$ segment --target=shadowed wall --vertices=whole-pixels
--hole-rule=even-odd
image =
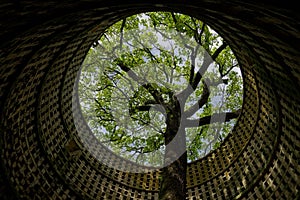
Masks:
[[[77,99],[72,97],[77,95],[73,88],[79,68],[91,44],[110,25],[124,17],[140,12],[166,10],[192,15],[204,21],[221,35],[230,45],[240,63],[244,80],[244,101],[242,113],[235,128],[219,148],[200,160],[189,164],[187,178],[189,199],[299,199],[300,179],[300,70],[299,62],[300,54],[299,13],[294,5],[286,1],[281,4],[268,3],[268,1],[251,1],[175,0],[171,2],[166,0],[120,1],[89,0],[63,1],[13,1],[1,2],[0,11],[1,20],[0,55],[0,131],[0,161],[0,199],[158,199],[159,182],[158,177],[159,171],[144,171],[144,173],[128,173],[112,169],[102,164],[100,160],[109,160],[116,165],[142,168],[111,153],[95,140],[84,120],[78,122],[80,130],[75,128],[73,116],[81,116]],[[86,133],[85,138],[80,137],[80,133]]]

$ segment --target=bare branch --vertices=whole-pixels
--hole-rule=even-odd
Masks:
[[[227,122],[238,117],[240,115],[241,109],[238,110],[233,112],[216,113],[210,116],[206,116],[199,119],[187,119],[184,123],[183,125],[186,127],[197,127],[209,124],[220,122],[220,123],[225,122]]]

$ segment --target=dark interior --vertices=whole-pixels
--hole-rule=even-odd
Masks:
[[[115,165],[129,165],[133,168],[142,168],[113,154],[95,140],[84,120],[76,120],[77,128],[73,116],[81,114],[73,89],[77,74],[85,55],[93,42],[107,27],[125,16],[147,11],[173,11],[191,15],[204,21],[221,35],[229,44],[239,61],[244,80],[244,101],[242,113],[232,132],[221,146],[202,159],[189,164],[187,178],[189,199],[299,199],[300,179],[300,50],[300,19],[298,7],[294,3],[287,1],[278,4],[264,0],[247,1],[179,0],[170,1],[166,0],[122,1],[87,0],[35,1],[2,1],[0,8],[1,23],[0,64],[0,164],[0,199],[147,199],[151,200],[158,199],[159,182],[158,177],[160,171],[143,169],[143,173],[130,173],[108,167],[101,163],[101,159],[108,159]]]

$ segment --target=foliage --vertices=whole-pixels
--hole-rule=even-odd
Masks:
[[[182,123],[185,128],[189,161],[197,160],[213,149],[217,148],[230,131],[234,124],[242,103],[242,80],[236,58],[230,48],[222,38],[206,24],[199,20],[189,16],[176,13],[162,12],[155,12],[136,15],[128,17],[111,26],[94,44],[88,53],[82,67],[79,88],[80,99],[83,112],[93,132],[100,141],[122,156],[142,164],[151,165],[162,165],[165,148],[164,134],[168,126],[167,119],[170,114],[168,108],[174,97],[180,99]]]

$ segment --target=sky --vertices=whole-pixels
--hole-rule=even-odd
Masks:
[[[170,50],[175,49],[175,52],[174,50],[176,56],[181,56],[184,61],[188,60],[189,55],[180,55],[178,50],[178,46],[174,40],[169,41],[171,40],[166,41],[161,34],[157,33],[154,33],[158,40],[158,43],[166,50]],[[91,121],[87,120],[87,121],[90,125],[92,131],[100,133],[107,134],[107,132],[105,128],[100,126],[95,126],[90,123],[95,119],[93,115],[93,110],[89,109],[94,109],[92,105],[94,101],[90,102],[86,101],[80,101],[82,107],[85,107],[86,111],[86,114],[92,117]],[[92,74],[90,78],[90,82],[87,84],[94,85],[98,82],[97,81],[101,75],[101,69],[97,72]],[[222,99],[222,95],[218,95],[220,96],[214,96],[212,99],[212,104],[215,106],[221,103]],[[195,66],[195,71],[197,71],[201,65],[202,61],[201,56],[198,56],[196,62],[199,64]],[[140,25],[139,28],[141,32],[154,32],[154,29],[146,29],[144,26]],[[160,51],[156,48],[151,48],[151,52],[155,55],[159,55]],[[176,83],[182,85],[185,83],[186,86],[186,82],[184,79],[180,79],[178,83],[178,80]],[[213,64],[209,67],[208,72],[212,72],[214,70],[214,66]],[[241,72],[238,67],[233,70],[237,72],[241,76]],[[196,100],[196,99],[193,101],[189,102],[190,105],[194,104]],[[95,96],[96,92],[91,92],[90,95]],[[127,104],[128,106],[128,102],[123,102],[125,106],[125,110]],[[134,49],[131,47],[128,48],[131,52]],[[129,111],[123,110],[121,112],[125,113]],[[221,42],[222,38],[218,38],[218,41]],[[141,17],[145,19],[147,18],[145,15]],[[124,83],[126,82],[120,82],[120,84]],[[212,29],[211,31],[216,34]],[[86,73],[87,72],[82,72],[82,74]],[[81,98],[85,98],[82,95]],[[188,42],[189,38],[187,38]],[[203,142],[207,142],[209,141],[205,141]],[[224,87],[226,86],[221,86]]]

